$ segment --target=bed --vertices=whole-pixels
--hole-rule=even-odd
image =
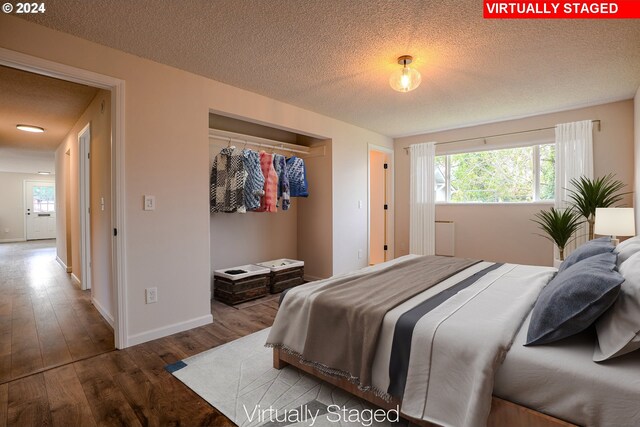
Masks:
[[[635,409],[640,399],[640,359],[632,354],[605,366],[592,362],[593,337],[585,333],[554,345],[531,347],[523,346],[533,307],[541,291],[557,273],[555,268],[483,262],[444,257],[420,257],[409,255],[392,261],[293,289],[283,296],[280,308],[267,342],[274,350],[274,365],[277,369],[290,364],[386,409],[399,408],[403,417],[419,425],[492,426],[520,425],[539,426],[604,425],[640,425],[640,410]],[[406,282],[421,278],[419,286],[405,294]],[[433,277],[433,283],[424,283],[424,277]],[[401,291],[392,290],[402,282]],[[378,329],[369,327],[379,321]],[[574,386],[579,386],[578,392],[572,393]],[[606,398],[598,398],[605,391]]]

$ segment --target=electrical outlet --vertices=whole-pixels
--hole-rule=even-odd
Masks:
[[[358,249],[358,259],[362,259],[363,254],[363,250],[362,249]]]
[[[158,301],[158,292],[157,287],[153,287],[151,288],[146,288],[145,291],[145,302],[146,304],[157,303]]]

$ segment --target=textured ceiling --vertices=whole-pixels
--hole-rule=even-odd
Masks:
[[[0,148],[52,151],[56,149],[95,96],[97,89],[91,87],[43,76],[11,68],[0,66]],[[28,124],[42,127],[47,130],[43,133],[34,133],[24,132],[16,129],[16,124]]]
[[[109,46],[312,110],[392,136],[404,135],[540,113],[632,97],[640,83],[640,20],[483,20],[481,0],[450,1],[434,0],[338,0],[242,0],[120,1],[57,0],[47,4],[46,15],[20,15],[26,19]],[[397,66],[396,58],[403,54],[412,54],[423,77],[421,86],[411,93],[396,93],[389,88],[388,77]]]

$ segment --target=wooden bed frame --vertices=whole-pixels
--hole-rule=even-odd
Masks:
[[[578,427],[573,424],[493,396],[491,411],[487,424],[488,427]],[[401,402],[395,401],[387,402],[371,392],[362,391],[355,385],[344,379],[330,376],[309,365],[302,364],[297,357],[275,348],[273,348],[273,365],[275,369],[282,369],[289,364],[317,378],[329,383],[379,407],[387,410],[395,409]],[[425,427],[437,427],[437,425],[421,420],[404,417],[413,424]]]

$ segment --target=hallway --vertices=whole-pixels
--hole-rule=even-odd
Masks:
[[[92,305],[90,291],[81,291],[71,278],[55,260],[55,240],[45,240],[0,244],[0,384],[54,367],[80,360],[114,350],[113,330]]]
[[[272,295],[232,307],[216,301],[211,302],[214,323],[120,350],[113,350],[112,331],[91,304],[89,291],[80,291],[56,262],[53,240],[0,245],[0,387],[0,426],[140,426],[191,425],[234,426],[228,419],[166,370],[166,366],[209,349],[271,326],[277,312],[279,295]],[[19,378],[7,382],[8,377]]]

